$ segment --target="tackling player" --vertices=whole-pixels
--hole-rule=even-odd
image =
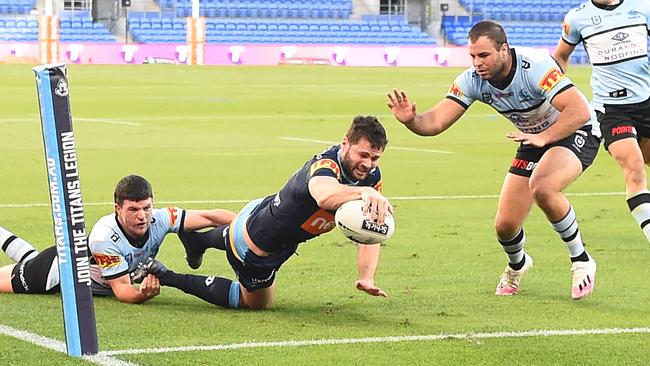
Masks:
[[[114,192],[115,212],[103,217],[94,225],[89,237],[89,246],[93,256],[91,262],[92,292],[96,295],[115,295],[120,301],[130,303],[142,303],[158,295],[160,291],[160,284],[154,276],[144,276],[141,268],[150,257],[155,257],[164,239],[167,234],[218,226],[228,223],[233,219],[235,213],[225,210],[185,210],[176,207],[153,209],[153,194],[151,186],[147,180],[137,175],[129,175],[119,181]],[[0,268],[0,292],[38,294],[53,293],[59,291],[59,275],[57,261],[56,247],[52,246],[39,253],[32,245],[0,226],[0,244],[4,252],[17,263]],[[176,287],[186,292],[192,294],[212,303],[219,302],[212,295],[217,287],[230,285],[230,280],[215,278],[206,282],[206,276],[184,275],[185,282]],[[134,286],[131,276],[135,280],[142,280],[139,286]]]
[[[650,163],[650,64],[648,58],[648,35],[650,31],[650,3],[646,0],[591,0],[570,11],[565,17],[562,37],[554,53],[554,57],[565,70],[568,66],[570,56],[578,43],[583,42],[593,66],[591,81],[594,96],[592,102],[596,110],[604,141],[605,148],[621,167],[625,181],[627,203],[632,215],[650,242],[650,197],[644,165]]]
[[[593,161],[599,148],[599,131],[586,99],[563,73],[551,56],[533,54],[529,51],[509,47],[505,32],[499,24],[491,21],[480,21],[470,29],[468,49],[474,65],[455,79],[446,97],[430,110],[420,114],[404,92],[395,90],[388,94],[388,104],[397,120],[418,135],[435,136],[445,131],[461,117],[473,102],[478,100],[489,105],[512,122],[519,131],[508,134],[508,138],[520,144],[502,187],[495,222],[497,238],[508,258],[508,263],[496,289],[496,295],[513,295],[519,291],[521,279],[533,265],[533,259],[524,251],[525,237],[523,224],[534,202],[540,207],[566,246],[570,255],[573,280],[571,293],[574,299],[581,299],[593,291],[596,263],[584,248],[574,210],[562,191],[582,173]]]
[[[386,132],[376,118],[357,116],[353,121],[342,142],[312,157],[293,175],[279,192],[248,203],[230,224],[207,233],[190,244],[185,241],[188,264],[193,268],[198,268],[205,250],[209,247],[225,249],[228,260],[239,280],[221,294],[231,307],[258,309],[268,308],[272,304],[275,292],[275,275],[280,268],[297,250],[299,244],[331,230],[335,227],[334,214],[337,208],[347,201],[362,199],[365,204],[364,209],[382,225],[386,212],[392,211],[391,205],[381,193],[381,176],[378,162],[387,144]],[[356,288],[373,296],[386,296],[385,292],[373,283],[380,252],[380,244],[368,245],[358,245],[357,263],[358,277],[355,283]],[[163,285],[178,282],[177,274],[167,270],[158,261],[152,261],[148,272],[157,276]]]

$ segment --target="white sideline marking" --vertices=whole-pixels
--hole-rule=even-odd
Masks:
[[[484,199],[493,199],[500,196],[492,193],[492,195],[475,195],[423,196],[400,196],[388,197],[389,200],[396,201],[439,200],[461,200]],[[219,204],[248,203],[253,199],[238,199],[236,200],[183,200],[161,201],[156,201],[155,204],[163,206],[173,204],[178,204],[182,205],[189,204]],[[571,197],[618,196],[626,194],[623,192],[585,192],[583,193],[566,193],[565,195]],[[17,203],[15,204],[0,204],[0,209],[5,208],[27,208],[50,207],[50,203]],[[114,204],[113,202],[85,202],[84,206],[110,206]]]
[[[64,342],[56,340],[25,331],[17,329],[4,325],[0,324],[0,334],[2,334],[28,342],[44,348],[46,348],[57,352],[66,353],[66,346]],[[107,366],[133,366],[134,364],[129,362],[118,360],[100,352],[99,354],[90,356],[82,356],[82,358],[94,363]]]
[[[441,150],[423,149],[404,147],[388,146],[387,149],[397,150],[410,151],[423,152],[427,152],[443,154],[453,154],[453,152]],[[298,138],[282,136],[277,139],[292,141],[305,142],[323,144],[332,145],[336,145],[338,142],[310,139]]]
[[[387,343],[417,341],[435,341],[453,339],[484,339],[507,338],[538,337],[585,335],[605,335],[639,333],[650,333],[650,328],[645,327],[637,328],[616,328],[594,329],[552,330],[536,330],[513,332],[475,333],[467,333],[409,336],[396,336],[361,338],[328,339],[310,340],[298,340],[267,342],[249,342],[219,345],[199,346],[172,347],[120,350],[100,352],[100,354],[109,356],[133,354],[197,351],[225,350],[276,347],[294,347],[351,344],[374,343]]]
[[[101,123],[116,124],[125,125],[136,126],[140,126],[143,124],[134,122],[122,121],[110,119],[88,118],[73,118],[74,121],[93,122]]]

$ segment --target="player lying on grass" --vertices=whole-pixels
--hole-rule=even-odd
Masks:
[[[381,176],[378,163],[387,143],[385,130],[376,118],[357,116],[353,121],[341,143],[313,156],[293,175],[279,192],[248,203],[230,224],[205,233],[186,233],[179,235],[186,248],[188,264],[193,268],[199,268],[206,248],[211,247],[226,251],[227,258],[239,281],[219,287],[221,294],[231,308],[265,309],[272,304],[275,292],[275,277],[278,270],[297,250],[299,244],[331,230],[335,227],[334,213],[343,203],[361,198],[372,217],[382,224],[386,213],[393,210],[389,202],[380,192]],[[374,276],[378,265],[380,244],[358,246],[357,260],[358,278],[355,283],[356,288],[373,296],[386,296],[385,292],[374,284]],[[160,262],[154,260],[148,266],[149,272],[155,274],[163,285],[176,286],[180,280],[179,275],[166,269]]]
[[[226,210],[186,210],[175,207],[154,209],[152,187],[145,178],[135,175],[129,175],[118,182],[114,194],[115,212],[101,218],[93,227],[89,237],[89,246],[93,256],[91,262],[92,292],[96,295],[113,295],[122,302],[133,303],[142,303],[160,294],[160,283],[156,277],[144,275],[142,269],[147,260],[156,256],[166,234],[219,226],[229,223],[234,217],[234,213]],[[59,277],[56,246],[52,246],[39,253],[34,246],[0,226],[0,244],[4,252],[17,263],[0,268],[0,291],[10,293],[44,294],[59,292]],[[220,293],[223,286],[229,287],[229,280],[190,274],[181,276],[183,280],[177,287],[186,292],[218,305],[225,305],[222,298],[214,295]],[[138,286],[133,284],[142,281]]]

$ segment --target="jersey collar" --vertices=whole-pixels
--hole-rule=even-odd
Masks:
[[[600,9],[610,11],[615,9],[621,5],[623,4],[624,0],[620,0],[618,4],[610,5],[605,5],[597,3],[593,0],[591,0],[591,3],[596,7]]]
[[[134,238],[128,235],[122,226],[118,218],[117,214],[115,214],[115,220],[117,224],[118,227],[125,237],[131,246],[138,248],[142,248],[148,240],[150,235],[150,230],[149,228],[143,236],[144,237],[138,238]]]
[[[514,78],[515,74],[517,70],[517,56],[514,48],[510,48],[510,53],[512,60],[512,64],[509,73],[504,81],[499,83],[499,85],[495,85],[491,80],[488,80],[489,83],[496,88],[503,90],[507,88],[511,83]]]

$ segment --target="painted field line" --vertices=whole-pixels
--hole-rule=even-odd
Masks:
[[[64,342],[45,337],[43,336],[4,325],[0,324],[0,334],[19,339],[32,344],[61,353],[66,353],[66,346]],[[136,364],[119,360],[100,352],[99,354],[90,356],[83,356],[82,358],[96,364],[107,366],[132,366]]]
[[[111,119],[89,118],[73,118],[74,121],[91,122],[101,123],[112,124],[126,125],[133,126],[141,126],[142,124],[140,123],[124,121],[117,120]]]
[[[419,196],[398,196],[388,197],[389,200],[396,201],[415,201],[438,200],[463,200],[486,199],[496,199],[500,195],[492,194],[487,195],[441,195]],[[247,203],[253,199],[237,199],[235,200],[182,200],[160,201],[154,201],[157,205],[161,206],[177,204],[181,205],[190,204],[224,204]],[[626,194],[623,192],[585,192],[583,193],[567,193],[566,196],[573,197],[588,197],[611,196],[620,196]],[[0,204],[0,209],[5,208],[29,208],[50,207],[50,203],[26,203]],[[84,206],[113,206],[114,202],[85,202]]]
[[[334,145],[338,143],[338,142],[322,140],[309,139],[281,136],[277,139],[283,140],[301,142],[315,143],[319,144]],[[388,145],[387,149],[407,151],[424,152],[436,153],[443,154],[453,154],[453,152],[441,150],[423,149],[405,147],[389,146]]]
[[[650,328],[645,327],[637,328],[616,328],[594,329],[550,330],[536,330],[513,332],[475,333],[466,333],[408,336],[396,336],[360,338],[327,339],[305,340],[298,340],[267,342],[249,342],[217,345],[153,348],[105,351],[100,353],[109,356],[120,355],[154,353],[187,352],[192,351],[208,351],[242,349],[260,348],[295,347],[354,344],[383,343],[436,341],[454,339],[460,340],[513,338],[594,335],[610,335],[640,333],[650,333]]]

